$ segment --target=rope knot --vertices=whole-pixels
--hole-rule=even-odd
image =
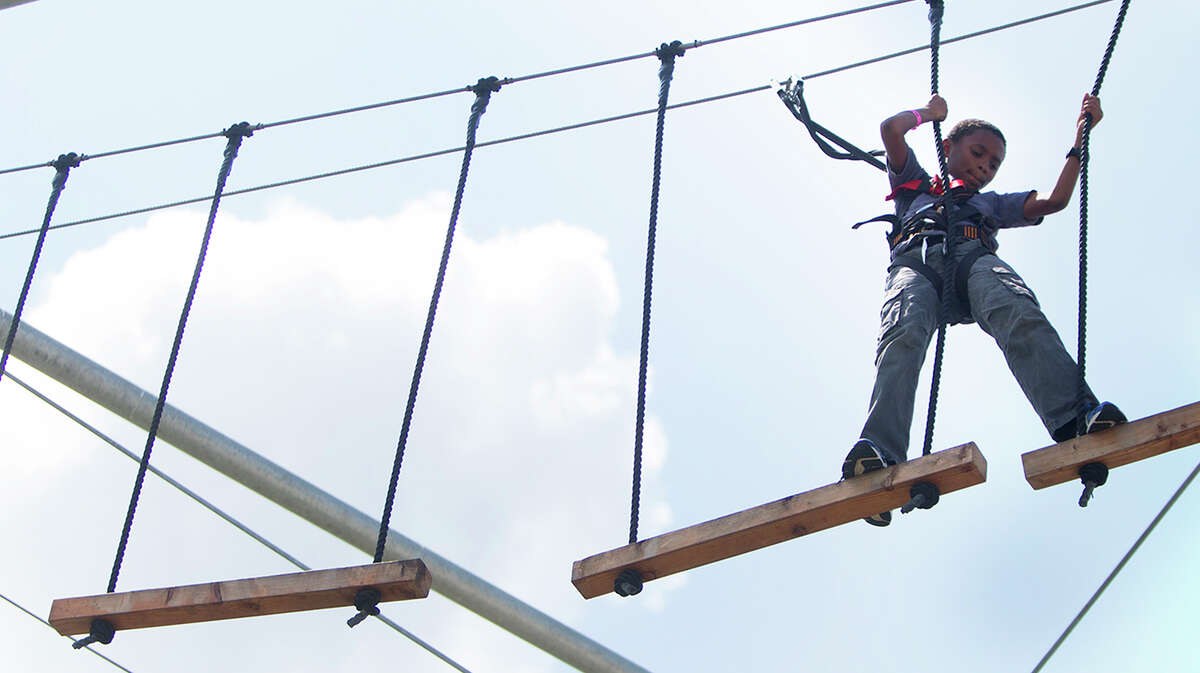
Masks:
[[[658,58],[662,61],[672,60],[676,57],[681,57],[685,55],[685,49],[680,40],[676,40],[670,43],[662,43],[658,49],[654,52]]]

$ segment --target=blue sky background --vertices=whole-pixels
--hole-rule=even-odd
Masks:
[[[569,582],[570,562],[625,542],[654,117],[644,117],[476,151],[401,479],[393,527],[650,670],[1029,671],[1197,462],[1195,446],[1118,470],[1085,511],[1074,485],[1033,492],[1023,480],[1019,454],[1050,443],[990,339],[973,326],[950,330],[935,442],[940,449],[975,440],[989,460],[988,481],[881,530],[854,523],[647,585],[640,597],[582,600]],[[877,230],[851,231],[848,225],[885,211],[886,180],[872,167],[826,159],[770,91],[670,112],[667,123],[655,275],[643,537],[675,529],[833,482],[866,412],[887,251]],[[705,39],[857,6],[857,2],[611,2],[585,7],[560,3],[175,3],[42,0],[0,12],[2,167],[217,131],[237,121],[267,122],[647,51],[664,41]],[[380,510],[461,157],[448,156],[224,200],[169,397],[171,403],[371,514]],[[1088,376],[1096,391],[1139,418],[1198,400],[1200,320],[1191,210],[1196,4],[1145,1],[1132,6],[1102,93],[1106,117],[1092,137]],[[52,598],[103,592],[136,466],[7,380],[0,384],[1,593],[46,616]],[[157,391],[207,213],[205,204],[51,232],[24,319],[145,388]],[[1115,2],[944,48],[941,72],[951,120],[982,116],[1005,130],[1009,154],[993,188],[1050,190],[1063,162],[1082,94],[1090,89],[1120,3]],[[1192,524],[1200,509],[1194,489],[1182,499],[1045,670],[1200,671],[1192,642],[1200,545]],[[451,670],[380,623],[347,630],[338,611],[120,633],[104,652],[131,669],[349,671],[380,664],[418,672]],[[918,2],[693,50],[678,61],[670,97],[676,103],[827,69],[927,42],[926,4]],[[246,141],[229,180],[233,189],[462,145],[471,95],[465,94],[262,131]],[[143,494],[119,588],[127,590],[289,572],[291,566],[151,477]],[[480,141],[654,107],[659,83],[653,58],[504,87],[481,120]],[[63,222],[212,193],[223,138],[87,162],[73,172],[54,219]],[[878,121],[928,100],[927,52],[809,81],[805,91],[817,121],[864,146],[878,146]],[[153,462],[316,568],[367,563],[369,558],[160,442]],[[563,671],[567,666],[437,595],[385,609],[385,613],[475,671]],[[1028,281],[1072,352],[1076,336],[1077,202],[1039,227],[1004,233],[1000,252]],[[14,609],[0,605],[5,670],[115,670]],[[52,171],[0,175],[5,233],[40,225]],[[947,2],[944,38],[1052,10],[1042,1]],[[13,360],[9,368],[136,451],[145,434]],[[0,307],[13,309],[34,240],[0,239]],[[936,163],[929,126],[909,135],[926,167]],[[928,373],[912,434],[919,447]]]

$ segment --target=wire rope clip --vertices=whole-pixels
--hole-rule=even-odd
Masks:
[[[641,573],[632,568],[628,568],[621,571],[614,581],[614,592],[623,597],[626,597],[640,593],[643,587],[644,582]]]
[[[75,649],[80,649],[97,642],[106,645],[111,643],[115,635],[115,627],[107,620],[96,618],[91,621],[89,629],[89,635],[73,642],[72,647]]]
[[[382,595],[377,589],[371,588],[365,588],[359,590],[356,594],[354,600],[354,607],[358,610],[357,614],[347,620],[347,625],[352,628],[363,621],[370,616],[376,616],[380,614],[380,610],[377,606],[382,599]]]
[[[940,499],[940,492],[937,486],[929,482],[916,482],[910,489],[910,501],[901,507],[901,512],[906,514],[917,508],[924,509],[930,509],[938,503]]]
[[[1109,470],[1103,463],[1097,462],[1093,462],[1084,465],[1080,468],[1079,473],[1084,489],[1078,503],[1080,507],[1086,507],[1093,496],[1093,493],[1096,488],[1105,484],[1108,478]]]

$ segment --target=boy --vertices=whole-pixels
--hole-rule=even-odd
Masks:
[[[1085,94],[1073,146],[1051,194],[1044,199],[1035,191],[1002,194],[979,191],[991,181],[1005,157],[1006,141],[997,127],[975,118],[957,123],[943,143],[952,182],[951,259],[948,265],[943,258],[943,232],[932,214],[940,204],[941,178],[931,181],[903,137],[925,121],[946,119],[947,101],[935,94],[923,108],[898,113],[882,122],[881,131],[897,215],[889,241],[891,252],[876,357],[877,373],[866,423],[858,440],[843,463],[843,479],[906,461],[918,378],[930,340],[938,325],[944,274],[951,274],[948,322],[975,322],[998,343],[1014,376],[1055,441],[1074,438],[1081,423],[1086,434],[1124,422],[1126,417],[1110,402],[1101,403],[1087,390],[1082,420],[1078,404],[1078,368],[1040,308],[1035,296],[1013,269],[996,256],[998,229],[1039,224],[1044,216],[1064,209],[1070,201],[1080,170],[1079,152],[1085,115],[1090,115],[1093,127],[1103,118],[1099,99]],[[865,519],[875,526],[890,524],[890,511]]]

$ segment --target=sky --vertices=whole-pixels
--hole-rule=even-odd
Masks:
[[[1086,510],[1074,484],[1033,492],[1023,478],[1019,454],[1051,443],[992,342],[973,325],[950,329],[934,445],[938,449],[974,440],[988,459],[988,481],[878,529],[856,522],[648,584],[638,597],[583,600],[569,582],[571,562],[626,543],[654,120],[643,117],[476,150],[400,477],[392,527],[650,671],[790,671],[1031,670],[1200,458],[1194,446],[1116,470]],[[878,230],[848,228],[888,209],[884,176],[867,165],[826,159],[771,91],[671,111],[667,116],[655,266],[641,535],[645,538],[832,483],[866,413],[887,251]],[[669,40],[702,40],[859,6],[845,0],[562,3],[212,2],[41,0],[0,11],[1,168],[45,162],[70,150],[88,154],[465,86],[484,76],[517,76],[648,51]],[[380,513],[462,156],[452,155],[223,199],[168,401],[366,513]],[[1173,1],[1133,3],[1101,93],[1106,116],[1091,138],[1087,369],[1092,388],[1136,419],[1198,401],[1200,317],[1189,195],[1200,6]],[[137,465],[5,378],[0,384],[0,593],[45,618],[53,599],[104,592]],[[146,389],[157,392],[208,212],[202,204],[56,230],[46,238],[24,321]],[[1004,129],[1009,149],[993,189],[1050,191],[1072,141],[1080,99],[1091,87],[1120,3],[1110,3],[943,48],[940,87],[953,121],[980,116]],[[1186,492],[1044,671],[1200,671],[1193,642],[1200,559],[1200,494]],[[350,671],[381,664],[419,673],[453,669],[375,620],[350,631],[335,610],[119,633],[102,651],[132,671]],[[244,142],[227,187],[236,189],[462,145],[472,96],[466,93],[260,131]],[[926,4],[915,3],[694,49],[677,61],[670,100],[682,102],[821,71],[928,42]],[[148,476],[117,588],[130,590],[290,572],[293,566],[153,477]],[[658,63],[652,58],[508,85],[494,95],[479,128],[480,142],[655,107]],[[59,223],[211,194],[225,140],[219,138],[85,162],[73,171],[53,218]],[[877,123],[930,97],[927,52],[808,80],[806,98],[817,121],[864,147],[878,147]],[[366,564],[369,557],[160,441],[151,462],[314,568]],[[384,613],[472,671],[566,672],[568,666],[439,595],[385,606]],[[1072,353],[1076,339],[1078,203],[1037,227],[1003,232],[1000,253],[1030,284]],[[0,605],[0,669],[62,672],[117,670],[6,603]],[[40,226],[53,172],[47,168],[0,176],[4,233]],[[8,370],[137,452],[145,433],[12,358]],[[1029,0],[1003,2],[948,1],[943,38],[1069,6]],[[35,238],[0,238],[0,307],[13,311]],[[908,135],[921,162],[936,164],[929,125]],[[921,383],[912,454],[920,450],[929,367]]]

